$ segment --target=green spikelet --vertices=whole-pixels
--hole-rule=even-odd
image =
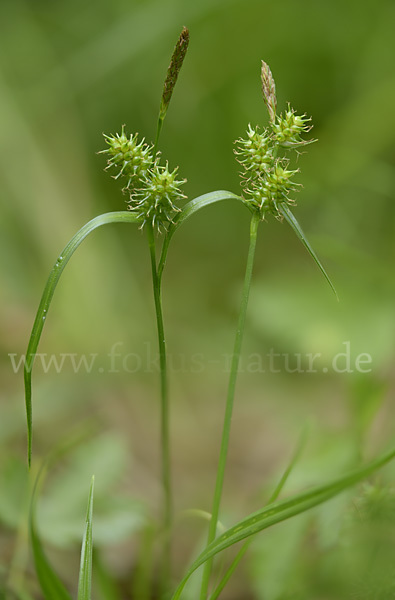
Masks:
[[[112,135],[104,135],[108,148],[100,152],[108,155],[107,169],[114,168],[119,170],[114,177],[116,179],[122,177],[127,179],[125,188],[129,190],[139,187],[149,168],[151,168],[154,162],[152,151],[152,147],[145,143],[144,138],[139,142],[138,133],[128,136],[125,134],[124,125],[120,134]]]
[[[266,172],[264,176],[258,178],[256,177],[249,180],[249,185],[245,191],[247,197],[245,202],[256,209],[259,210],[262,218],[269,212],[279,219],[282,218],[278,210],[279,204],[284,203],[290,205],[294,205],[295,201],[290,197],[290,193],[296,191],[300,184],[295,183],[291,178],[299,171],[287,169],[288,163],[283,159],[277,159],[272,169]]]
[[[288,108],[284,115],[282,113],[272,125],[273,132],[278,143],[284,147],[294,147],[309,144],[316,140],[303,140],[301,137],[302,134],[307,133],[311,130],[312,126],[307,124],[312,120],[305,115],[298,116],[288,103]]]
[[[246,183],[252,177],[259,177],[264,175],[274,164],[273,149],[271,140],[266,129],[260,134],[258,126],[254,130],[249,123],[247,134],[247,139],[240,138],[236,143],[238,146],[235,152],[238,162],[242,165],[243,169],[241,176]]]
[[[148,222],[152,223],[152,227],[160,232],[171,222],[174,216],[180,209],[177,205],[178,202],[186,197],[181,191],[179,186],[184,184],[186,180],[177,180],[178,166],[170,172],[166,161],[166,166],[155,164],[152,168],[148,170],[143,179],[140,187],[133,190],[130,195],[129,206],[130,210],[137,213],[137,215],[141,221],[141,229]]]

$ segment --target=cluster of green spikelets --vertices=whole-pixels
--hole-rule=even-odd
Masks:
[[[138,134],[127,136],[123,126],[120,134],[104,136],[109,148],[101,152],[108,154],[108,168],[114,168],[118,170],[115,179],[122,177],[126,182],[123,191],[128,194],[129,198],[128,202],[130,210],[136,213],[141,222],[141,228],[148,222],[159,231],[173,220],[175,213],[181,210],[176,204],[185,197],[179,188],[186,180],[177,180],[178,166],[170,172],[167,161],[164,166],[160,164],[160,153],[154,154],[154,148],[138,138]]]
[[[268,212],[281,219],[278,207],[280,203],[294,204],[294,200],[289,195],[297,190],[300,184],[294,182],[293,177],[298,171],[288,169],[289,159],[283,156],[278,156],[281,149],[296,149],[315,140],[303,140],[301,136],[312,128],[306,115],[298,116],[289,105],[287,111],[283,114],[276,116],[276,97],[274,80],[267,64],[262,61],[262,78],[263,94],[270,118],[270,126],[262,131],[258,127],[252,128],[250,124],[247,131],[247,138],[237,140],[236,156],[243,169],[241,173],[244,201],[251,209],[259,211],[262,220]]]
[[[275,83],[268,65],[263,60],[261,74],[263,95],[270,117],[269,127],[261,130],[258,126],[254,128],[249,125],[246,138],[237,140],[236,156],[243,169],[241,173],[243,193],[243,200],[251,210],[259,212],[262,220],[267,213],[271,213],[278,218],[282,218],[279,208],[280,203],[291,205],[295,203],[291,195],[300,185],[292,179],[299,170],[289,170],[289,159],[281,155],[281,151],[299,148],[314,141],[302,139],[302,135],[311,130],[310,119],[303,115],[297,115],[290,105],[284,113],[277,115]],[[104,152],[108,155],[108,168],[118,169],[114,179],[122,178],[127,182],[122,191],[128,194],[129,209],[137,214],[142,227],[148,223],[160,232],[173,222],[174,215],[180,211],[178,203],[187,197],[179,189],[187,180],[178,178],[178,166],[172,172],[167,165],[160,165],[160,154],[150,145],[139,139],[138,134],[132,134],[128,137],[123,126],[120,134],[104,136],[108,147]],[[174,54],[178,61],[171,62],[165,87],[168,92],[163,97],[160,115],[165,114],[181,63],[185,54],[187,41],[181,37],[181,45]]]

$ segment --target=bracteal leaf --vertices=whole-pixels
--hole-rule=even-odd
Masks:
[[[303,231],[298,222],[289,208],[283,203],[278,205],[278,209],[281,214],[294,231],[299,239],[305,247],[315,262],[329,284],[335,295],[338,300],[337,292],[330,278],[319,259],[315,252],[308,241]]]

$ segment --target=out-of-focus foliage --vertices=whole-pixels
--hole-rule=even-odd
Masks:
[[[189,198],[220,188],[239,193],[238,167],[233,154],[233,143],[248,127],[268,123],[259,78],[261,58],[269,64],[276,80],[279,112],[289,100],[297,111],[313,116],[315,143],[303,158],[296,215],[337,287],[341,303],[337,304],[318,271],[289,227],[272,219],[261,226],[232,435],[231,455],[224,502],[227,526],[261,505],[276,477],[307,418],[313,419],[312,440],[288,485],[289,492],[327,479],[354,464],[360,456],[373,455],[393,434],[395,334],[394,284],[395,150],[395,73],[393,68],[395,5],[391,0],[334,2],[238,0],[130,0],[96,1],[2,0],[0,7],[0,553],[0,593],[9,588],[26,600],[37,589],[27,550],[27,497],[29,484],[25,469],[25,419],[23,409],[22,370],[14,374],[9,354],[16,359],[24,352],[43,285],[58,253],[78,228],[98,213],[125,208],[119,186],[104,173],[102,132],[119,133],[122,125],[153,142],[163,82],[174,43],[184,24],[190,29],[191,42],[163,128],[160,149],[188,180],[184,188]],[[80,428],[89,434],[49,477],[38,505],[38,526],[52,559],[72,586],[83,527],[87,482],[96,463],[95,530],[103,581],[117,581],[117,589],[101,597],[128,596],[144,539],[141,501],[154,516],[159,508],[158,393],[155,332],[147,243],[137,228],[113,226],[84,242],[57,291],[39,350],[54,356],[98,354],[92,370],[74,373],[69,357],[60,371],[38,367],[35,373],[35,461]],[[173,451],[177,508],[209,508],[227,378],[226,354],[230,354],[248,241],[248,211],[230,201],[203,211],[175,234],[164,275],[164,307],[171,369]],[[301,519],[260,535],[223,598],[278,600],[288,598],[368,598],[391,593],[392,566],[378,558],[392,555],[394,518],[386,512],[384,521],[366,509],[369,503],[392,497],[391,467],[382,473],[383,485],[365,488],[354,503],[346,496]],[[175,551],[179,576],[204,526],[181,522],[177,529]],[[335,371],[333,360],[338,353],[348,354],[353,373]],[[372,356],[364,374],[354,367],[360,353]],[[373,543],[378,547],[374,568],[368,573]],[[318,354],[315,373],[309,371],[309,354]],[[300,354],[303,373],[290,373]],[[341,356],[334,365],[345,370],[348,356]]]

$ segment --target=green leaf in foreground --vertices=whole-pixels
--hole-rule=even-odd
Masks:
[[[46,557],[36,528],[35,505],[35,492],[39,475],[36,482],[35,489],[33,493],[30,512],[29,525],[33,556],[37,575],[45,600],[71,600],[71,597],[49,563]]]
[[[78,590],[78,600],[91,600],[92,572],[92,553],[93,549],[92,540],[92,526],[93,504],[94,477],[92,477],[89,495],[85,530],[82,544]]]
[[[281,501],[271,504],[256,512],[239,522],[217,538],[204,550],[192,564],[173,595],[171,600],[178,600],[189,578],[194,571],[215,555],[238,542],[247,538],[275,524],[302,513],[332,498],[362,480],[387,463],[395,457],[395,449],[392,450],[369,464],[358,469],[328,484],[323,485]]]
[[[316,254],[307,239],[298,222],[289,208],[285,203],[278,204],[278,209],[281,214],[294,231],[299,239],[305,247],[315,262],[329,284],[335,295],[338,300],[337,292],[330,278]]]
[[[26,354],[24,369],[25,396],[28,436],[28,462],[30,467],[31,463],[32,445],[32,391],[31,384],[32,372],[35,356],[51,302],[57,285],[61,275],[66,265],[76,250],[87,236],[97,228],[104,225],[115,223],[139,223],[136,215],[127,211],[121,211],[103,214],[93,219],[83,226],[72,238],[59,256],[50,274],[44,289],[33,326]]]
[[[267,504],[271,504],[275,502],[280,494],[299,458],[301,454],[307,438],[307,426],[303,430],[295,450],[294,451],[290,461],[280,479]],[[251,542],[253,541],[252,538],[248,538],[244,543],[213,592],[208,600],[217,600],[248,549]]]

